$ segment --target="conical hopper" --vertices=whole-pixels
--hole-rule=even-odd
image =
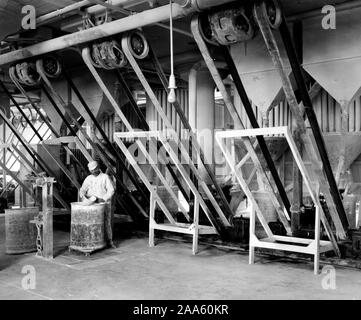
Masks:
[[[247,93],[252,102],[258,107],[263,116],[270,107],[276,105],[282,97],[282,83],[279,74],[275,68],[263,38],[260,32],[255,38],[245,43],[240,43],[232,45],[230,51]],[[284,48],[281,45],[281,55],[284,59],[284,63],[291,74],[291,69]],[[275,36],[279,43],[282,43],[278,32],[275,32]]]
[[[361,86],[361,59],[360,55],[361,49],[361,21],[360,17],[361,13],[361,9],[353,9],[352,11],[346,12],[337,12],[337,22],[336,29],[332,30],[326,30],[321,27],[321,17],[308,19],[304,21],[303,40],[304,46],[303,55],[304,69],[332,96],[343,106],[347,106],[353,99],[358,92]]]
[[[350,103],[356,97],[360,90],[361,84],[361,59],[360,55],[361,49],[361,19],[360,21],[361,8],[349,11],[337,12],[337,21],[336,28],[332,30],[322,28],[320,17],[308,19],[303,22],[303,37],[304,49],[303,56],[304,68],[336,101],[340,104],[342,113],[336,116],[341,118],[341,127],[339,133],[329,133],[324,135],[324,137],[327,147],[331,164],[337,184],[341,183],[341,175],[346,171],[361,152],[360,134],[358,132],[354,133],[349,133],[349,127],[348,116]]]
[[[344,147],[346,151],[345,154],[345,159],[344,166],[342,171],[348,170],[353,162],[357,159],[361,152],[361,132],[354,132],[350,133],[343,133],[345,134],[337,133],[326,133],[323,135],[332,169],[334,173],[336,172],[340,157],[340,151]]]

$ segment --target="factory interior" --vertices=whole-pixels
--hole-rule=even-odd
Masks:
[[[361,299],[361,37],[361,0],[36,0],[0,0],[0,300],[117,299],[121,300],[178,299]],[[106,197],[90,193],[98,187],[108,192]]]

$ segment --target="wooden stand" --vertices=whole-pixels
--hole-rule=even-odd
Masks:
[[[319,207],[316,207],[315,230],[315,239],[307,239],[292,237],[274,235],[271,237],[260,239],[256,236],[255,229],[256,214],[255,210],[251,207],[250,218],[250,229],[249,252],[249,264],[254,264],[255,258],[255,247],[270,249],[309,254],[314,256],[314,273],[319,274],[319,268],[320,254],[328,251],[332,251],[333,247],[331,241],[320,241],[320,211]]]
[[[238,182],[249,199],[250,207],[250,238],[249,263],[253,265],[255,258],[255,247],[262,248],[287,251],[300,253],[309,254],[314,256],[314,273],[319,274],[319,259],[320,253],[338,249],[337,243],[333,239],[332,235],[328,234],[330,241],[320,241],[320,236],[321,220],[325,227],[328,223],[319,200],[319,186],[313,190],[310,177],[308,173],[291,134],[288,127],[273,127],[269,128],[225,131],[216,133],[216,140],[220,147],[225,157],[227,162],[235,175]],[[254,136],[261,136],[274,135],[284,135],[288,143],[295,160],[304,180],[306,186],[311,196],[316,208],[315,228],[315,239],[306,239],[293,237],[277,236],[272,233],[264,217],[247,184],[237,169],[229,152],[223,143],[222,139],[231,138],[238,138]],[[255,233],[256,217],[259,219],[267,234],[267,238],[262,239],[258,239]],[[325,228],[327,233],[328,228]]]
[[[210,218],[210,211],[182,164],[179,163],[178,156],[164,139],[159,132],[143,132],[137,132],[115,133],[114,138],[120,149],[124,154],[129,162],[142,180],[150,193],[150,207],[149,230],[149,244],[152,248],[155,244],[154,230],[160,230],[193,235],[193,254],[196,254],[198,250],[198,236],[201,234],[217,234],[217,231]],[[194,206],[194,218],[192,224],[189,216],[178,199],[173,196],[173,198],[189,223],[177,223],[158,194],[156,187],[152,185],[137,163],[133,156],[126,147],[121,139],[124,138],[141,138],[158,138],[167,151],[171,159],[181,174],[194,196],[195,201]],[[157,205],[161,208],[168,221],[167,223],[159,224],[155,222],[154,218]],[[199,225],[199,208],[201,207],[212,225],[210,226],[203,226]],[[172,197],[173,192],[162,175],[159,170],[154,170],[168,191]]]
[[[157,202],[158,197],[156,192],[156,188],[155,186],[152,193],[151,191],[150,206],[150,212],[149,235],[149,246],[154,248],[155,244],[155,234],[154,230],[160,230],[172,232],[193,235],[192,247],[192,251],[193,255],[197,254],[198,250],[198,239],[200,234],[203,235],[216,234],[214,227],[209,226],[205,226],[199,225],[199,209],[200,205],[197,197],[195,198],[194,209],[194,218],[192,224],[178,223],[176,222],[172,224],[168,223],[159,224],[155,222],[154,215],[155,217],[155,210]]]

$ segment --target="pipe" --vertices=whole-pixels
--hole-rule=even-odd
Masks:
[[[120,19],[88,29],[80,31],[67,35],[52,39],[39,43],[14,51],[0,55],[0,66],[55,51],[64,49],[68,47],[85,43],[141,27],[163,21],[169,20],[170,5],[165,5],[160,7],[143,11],[143,12]],[[178,19],[187,16],[196,10],[192,7],[184,8],[177,4],[174,4],[172,10],[172,15],[173,19]],[[222,3],[232,2],[234,0],[204,0],[213,3],[213,5],[219,5]]]
[[[197,62],[199,63],[194,64],[189,73],[188,81],[189,101],[189,123],[193,131],[195,131],[197,127],[196,128],[197,118],[196,114],[197,104],[197,97],[196,93],[197,89],[197,75],[198,71],[202,66],[202,62]]]
[[[117,20],[88,29],[80,31],[36,44],[11,52],[4,54],[0,56],[0,65],[2,65],[59,50],[69,47],[85,43],[137,28],[150,24],[169,19],[169,4],[161,7],[144,11],[140,13]],[[192,12],[193,12],[193,9],[184,9],[178,5],[174,5],[173,12],[173,18],[175,19],[183,17]]]
[[[93,2],[89,0],[83,0],[65,7],[43,15],[38,17],[36,20],[36,25],[38,26],[43,25],[51,20],[53,21],[64,17],[64,15],[71,13],[84,7],[93,4]],[[146,0],[112,0],[112,6],[122,6],[123,8],[127,8],[136,5],[146,2]],[[105,6],[99,5],[94,5],[85,9],[83,13],[93,14],[102,12],[106,10]]]
[[[208,164],[209,169],[213,175],[215,174],[214,155],[214,143],[215,115],[215,102],[214,95],[215,85],[212,77],[208,69],[198,70],[197,75],[197,86],[196,99],[197,103],[196,118],[196,129],[198,142],[202,148],[205,155],[205,160]],[[203,164],[199,162],[198,168],[203,179],[208,185],[212,185],[212,179],[208,176],[207,171]]]
[[[120,6],[125,9],[150,1],[144,0],[111,0],[111,5],[114,6]],[[100,5],[95,5],[86,9],[86,13],[90,14],[94,14],[103,12],[107,9],[104,6]]]
[[[94,4],[99,3],[97,4],[104,8],[112,11],[121,13],[127,16],[137,13],[138,12],[133,12],[124,8],[124,7],[121,8],[113,4],[107,3],[109,2],[104,2],[101,0],[89,0],[90,2]],[[69,29],[69,27],[73,28],[82,26],[83,21],[79,19],[76,20],[78,21],[67,24],[61,27],[61,30],[65,30]],[[173,28],[173,31],[184,35],[192,38],[192,35],[188,32],[184,30],[177,28]],[[162,23],[156,23],[155,25],[160,27],[164,29],[170,30],[169,26]]]
[[[83,0],[83,1],[78,2],[67,6],[61,9],[56,10],[36,18],[36,25],[39,26],[44,24],[50,20],[58,18],[60,18],[64,15],[73,11],[78,10],[87,5],[91,3],[87,0]]]
[[[186,8],[192,8],[196,11],[201,11],[206,10],[212,7],[219,6],[223,4],[231,2],[232,1],[222,0],[175,0],[175,3],[179,4],[181,7]],[[247,1],[242,1],[245,2]]]

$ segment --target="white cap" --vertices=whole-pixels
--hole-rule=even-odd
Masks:
[[[88,168],[90,171],[96,169],[98,166],[98,162],[96,161],[92,161],[88,163]]]

